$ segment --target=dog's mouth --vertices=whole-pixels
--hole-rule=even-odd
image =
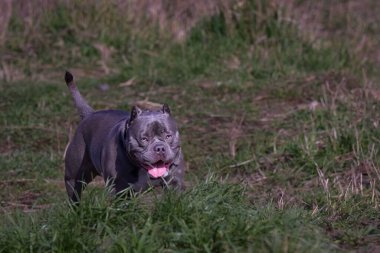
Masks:
[[[164,161],[160,161],[153,164],[149,165],[146,166],[147,171],[151,178],[156,178],[165,177],[168,175],[169,171],[170,164],[166,163],[162,162]]]

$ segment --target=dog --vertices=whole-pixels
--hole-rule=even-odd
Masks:
[[[135,192],[141,192],[152,186],[159,186],[168,187],[180,190],[184,189],[184,177],[185,163],[180,144],[179,132],[175,121],[171,115],[169,107],[165,104],[158,110],[144,110],[134,105],[130,113],[119,110],[103,110],[95,111],[81,95],[74,81],[74,76],[66,70],[65,81],[69,89],[81,119],[74,135],[68,145],[65,155],[65,185],[69,199],[73,202],[80,202],[82,190],[98,175],[102,176],[105,182],[111,185],[112,192],[118,194],[129,188]]]

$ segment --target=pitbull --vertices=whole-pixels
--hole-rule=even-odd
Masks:
[[[136,106],[133,107],[130,113],[119,110],[106,110],[94,111],[81,95],[70,72],[65,72],[65,81],[70,91],[81,119],[76,131],[66,150],[65,157],[65,184],[68,196],[72,202],[79,202],[82,190],[96,176],[101,175],[105,182],[111,185],[113,192],[117,194],[128,188],[138,192],[146,190],[149,186],[168,186],[177,189],[184,189],[184,160],[180,145],[180,138],[176,123],[172,117],[169,107],[165,104],[158,111],[143,110]]]

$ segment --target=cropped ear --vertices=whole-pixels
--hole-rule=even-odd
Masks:
[[[142,113],[142,111],[139,107],[135,106],[133,106],[131,111],[129,120],[127,122],[126,126],[129,127],[134,120]]]
[[[169,106],[167,104],[163,104],[162,111],[164,113],[165,115],[165,113],[170,115],[171,114]]]

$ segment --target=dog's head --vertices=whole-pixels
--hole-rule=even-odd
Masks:
[[[125,138],[127,138],[126,143],[128,143],[127,150],[129,156],[137,164],[147,170],[150,177],[153,178],[165,177],[169,173],[169,169],[179,154],[180,146],[180,142],[179,133],[174,119],[172,118],[169,107],[167,105],[163,105],[158,111],[142,110],[136,106],[133,107],[129,119],[126,123],[126,133]]]

